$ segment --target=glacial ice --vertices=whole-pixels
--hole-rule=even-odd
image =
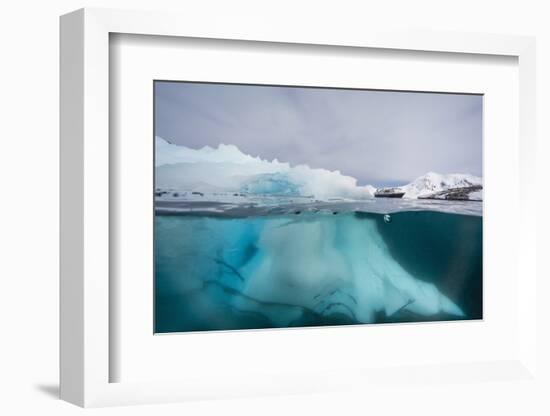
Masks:
[[[194,302],[202,296],[215,306],[205,308],[202,313],[212,317],[212,308],[224,304],[241,313],[262,315],[274,326],[287,327],[303,321],[305,316],[343,316],[351,322],[374,323],[381,314],[390,320],[397,314],[410,313],[428,318],[440,314],[459,318],[464,316],[464,311],[432,283],[410,273],[395,260],[372,218],[357,218],[353,213],[340,216],[307,214],[293,218],[289,216],[263,217],[233,220],[199,217],[157,217],[157,264],[164,269],[157,271],[162,275],[163,283],[156,293],[186,293],[195,289]],[[208,287],[207,291],[200,292],[201,287]]]
[[[320,200],[328,200],[335,197],[360,200],[371,198],[375,190],[371,185],[359,186],[356,179],[342,174],[338,171],[312,168],[306,165],[291,166],[277,160],[269,161],[242,153],[236,146],[220,144],[218,148],[204,147],[197,150],[171,144],[157,136],[155,153],[156,175],[156,188],[206,192],[244,192],[264,194],[272,189],[285,195],[297,195],[310,197]]]
[[[240,190],[242,192],[250,194],[262,195],[295,196],[301,196],[300,192],[300,188],[296,183],[292,181],[287,173],[275,172],[277,173],[268,173],[255,175],[241,185]]]
[[[269,226],[263,229],[258,242],[258,259],[242,269],[246,277],[243,293],[260,300],[299,304],[322,313],[328,305],[336,305],[330,310],[346,314],[352,313],[359,322],[367,323],[372,322],[376,312],[383,310],[388,317],[402,308],[420,315],[427,316],[443,313],[459,316],[464,315],[460,308],[437,290],[434,285],[415,278],[404,269],[393,258],[379,233],[375,222],[369,219],[358,221],[351,215],[334,221],[329,217],[309,222],[295,221]],[[314,297],[325,288],[333,288],[330,292],[321,298],[325,303],[320,305]],[[339,294],[348,293],[348,298],[338,299],[330,295],[334,291]]]

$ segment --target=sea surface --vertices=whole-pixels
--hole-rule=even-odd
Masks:
[[[273,204],[257,203],[246,204],[196,201],[157,201],[155,220],[155,333],[273,328],[482,319],[482,206],[480,202],[372,199],[368,201],[346,201]]]

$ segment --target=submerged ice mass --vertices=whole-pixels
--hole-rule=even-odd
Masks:
[[[481,270],[480,248],[481,240],[481,219],[477,217],[426,212],[394,214],[388,224],[380,214],[349,213],[342,215],[314,214],[243,218],[236,219],[184,216],[158,216],[156,220],[156,257],[157,331],[162,332],[392,322],[480,318],[481,285],[477,285]],[[460,267],[449,268],[448,263],[453,260],[460,263]],[[461,240],[469,241],[468,245],[461,244]],[[457,238],[449,239],[447,233]],[[437,246],[429,247],[437,240]]]
[[[383,312],[385,316],[390,318],[399,310],[427,316],[443,313],[456,316],[463,316],[461,309],[439,291],[433,284],[414,278],[393,259],[378,231],[376,221],[372,219],[358,219],[351,215],[337,220],[327,217],[312,221],[282,219],[263,228],[258,238],[256,258],[242,268],[242,275],[246,277],[242,290],[244,294],[263,301],[301,305],[320,314],[332,314],[337,312],[361,323],[373,323],[377,313]]]

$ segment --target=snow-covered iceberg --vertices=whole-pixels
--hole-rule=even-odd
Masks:
[[[355,178],[344,175],[338,171],[332,171],[301,165],[293,166],[275,159],[270,161],[244,154],[236,146],[221,144],[216,148],[206,146],[200,149],[195,149],[174,145],[157,136],[155,153],[156,177],[156,187],[162,189],[174,189],[182,191],[242,193],[265,195],[263,194],[308,197],[319,200],[328,200],[332,198],[340,198],[358,200],[371,198],[375,190],[374,186],[359,186]]]

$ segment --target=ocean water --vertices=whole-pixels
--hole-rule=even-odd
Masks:
[[[204,205],[172,208],[158,204],[155,219],[155,333],[175,332],[411,322],[482,319],[482,220],[480,203],[439,202],[429,207],[426,202],[408,203],[380,200],[361,207],[356,204],[289,205],[284,209],[231,208],[226,210],[214,210]]]

